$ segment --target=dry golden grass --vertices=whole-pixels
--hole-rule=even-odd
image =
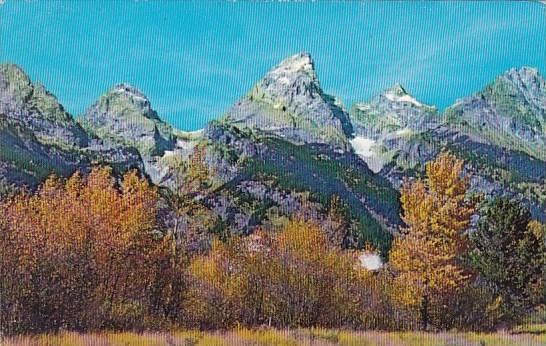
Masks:
[[[546,345],[546,334],[536,334],[522,333],[518,334],[500,333],[438,333],[394,332],[390,333],[373,331],[367,332],[321,329],[276,330],[272,329],[258,330],[238,329],[233,331],[218,332],[181,331],[165,333],[133,333],[129,332],[117,333],[94,333],[82,334],[71,332],[65,332],[57,334],[46,334],[34,336],[24,336],[9,338],[0,341],[0,346],[148,346],[223,345],[272,345],[285,346],[310,345],[319,346],[326,345],[399,346],[515,346],[523,345],[530,346]]]

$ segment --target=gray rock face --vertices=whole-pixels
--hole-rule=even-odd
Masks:
[[[238,177],[244,164],[249,160],[263,152],[264,148],[253,135],[251,132],[239,129],[238,127],[223,124],[216,122],[210,122],[204,130],[204,137],[207,142],[207,148],[206,163],[214,173],[215,179],[223,183],[231,181]]]
[[[535,114],[539,114],[543,115],[541,120],[545,120],[543,116],[546,116],[546,82],[539,72],[538,69],[529,67],[523,67],[519,69],[514,68],[506,72],[503,76],[499,77],[501,79],[505,79],[513,84],[512,95],[522,97],[526,100],[529,105],[533,110]]]
[[[240,100],[227,114],[225,119],[238,126],[249,127],[267,134],[272,134],[299,143],[324,143],[343,148],[347,146],[347,137],[352,134],[352,127],[347,114],[337,103],[334,98],[324,93],[320,86],[311,57],[308,53],[300,53],[286,59],[266,74],[264,78],[253,87],[249,94]]]
[[[86,133],[61,106],[55,97],[51,94],[41,85],[33,85],[29,78],[18,66],[11,64],[1,64],[0,69],[0,114],[3,114],[11,120],[17,122],[31,130],[40,142],[47,145],[55,145],[62,148],[74,148],[86,146],[89,140]]]
[[[141,91],[128,84],[119,84],[110,90],[85,112],[78,120],[87,131],[107,142],[136,148],[142,156],[162,156],[166,150],[172,150],[175,145],[175,139],[174,132],[170,125],[163,122],[152,108],[149,100]]]
[[[363,230],[348,243],[371,242],[384,250],[390,238],[389,232],[400,222],[398,211],[398,194],[384,178],[374,175],[362,161],[352,152],[339,150],[330,144],[313,143],[304,145],[297,144],[277,136],[263,136],[263,132],[256,132],[246,127],[240,128],[228,122],[212,122],[205,131],[206,145],[206,161],[210,171],[218,181],[219,186],[213,194],[207,196],[208,205],[215,211],[232,232],[249,233],[257,227],[274,227],[276,220],[302,214],[314,217],[325,211],[325,202],[337,196],[347,205],[353,218],[360,219]]]
[[[533,196],[532,191],[542,184],[546,176],[546,163],[544,159],[544,124],[546,103],[545,82],[536,69],[525,68],[509,70],[477,94],[458,101],[441,115],[432,107],[424,105],[409,95],[402,86],[397,85],[366,103],[357,103],[351,110],[351,116],[355,129],[355,139],[351,142],[355,150],[369,165],[388,178],[394,186],[400,186],[403,178],[423,171],[425,163],[431,160],[442,150],[448,150],[466,161],[468,171],[473,175],[471,182],[471,190],[489,195],[509,195],[527,199],[533,210],[540,210],[541,197]],[[543,212],[535,215],[542,217]]]
[[[130,149],[136,149],[142,160],[145,172],[155,184],[177,190],[177,183],[179,176],[178,170],[182,169],[181,164],[188,158],[196,141],[194,137],[188,140],[181,137],[171,126],[160,119],[147,97],[138,89],[126,83],[117,85],[100,97],[98,101],[89,108],[82,117],[78,118],[78,122],[90,133],[100,138],[104,144],[112,146],[119,146]]]
[[[355,131],[355,135],[362,135],[374,139],[378,139],[384,136],[395,134],[400,131],[423,131],[437,126],[440,119],[436,107],[427,105],[420,102],[407,92],[405,88],[398,83],[391,88],[378,95],[368,102],[364,103],[357,103],[351,108],[350,117]]]
[[[25,73],[14,64],[2,64],[0,68],[0,180],[2,184],[16,187],[25,186],[32,188],[36,186],[52,173],[67,177],[76,170],[87,171],[94,164],[108,164],[121,171],[131,168],[142,168],[142,163],[137,151],[105,145],[85,132],[64,109],[57,99],[42,86],[33,84]]]
[[[439,127],[441,123],[441,118],[436,108],[425,104],[417,100],[400,84],[396,84],[391,88],[386,90],[368,102],[357,103],[351,108],[350,116],[355,132],[355,137],[351,142],[353,148],[374,171],[378,172],[385,166],[393,162],[399,167],[410,168],[421,166],[435,154],[435,150],[419,138],[421,134]]]
[[[70,160],[63,157],[62,153],[48,150],[49,148],[40,143],[34,134],[24,126],[3,114],[0,114],[0,179],[6,189],[13,185],[17,187],[23,186],[32,187],[52,173],[61,173],[72,168],[77,162],[77,160]]]
[[[133,148],[120,146],[102,142],[101,140],[93,138],[90,142],[88,146],[84,149],[83,153],[87,159],[84,163],[84,167],[91,165],[107,165],[112,167],[116,173],[122,173],[132,168],[145,173],[144,164],[137,150]]]
[[[511,69],[500,76],[483,90],[472,96],[459,100],[445,111],[449,123],[462,127],[464,131],[486,138],[490,142],[505,147],[510,147],[515,150],[519,150],[542,159],[546,159],[546,82],[536,69],[525,67],[518,69]]]

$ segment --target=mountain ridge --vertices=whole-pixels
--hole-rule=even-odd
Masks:
[[[527,201],[538,217],[544,218],[544,200],[542,186],[546,177],[545,171],[544,142],[546,135],[543,126],[546,101],[545,81],[536,68],[523,67],[506,71],[481,90],[470,96],[461,99],[441,113],[436,110],[430,112],[420,107],[422,103],[409,98],[400,106],[382,93],[365,103],[356,103],[350,112],[355,128],[359,129],[351,143],[356,151],[376,173],[388,177],[394,186],[400,186],[405,177],[422,175],[426,161],[431,161],[440,151],[447,150],[455,154],[466,162],[467,169],[472,176],[472,191],[488,194],[497,194],[514,196]]]
[[[540,153],[526,149],[543,140],[544,133],[528,119],[533,116],[541,127],[546,121],[542,102],[546,99],[544,81],[538,70],[526,67],[508,71],[481,91],[459,101],[443,112],[418,100],[403,86],[397,83],[366,102],[356,102],[347,113],[337,99],[322,90],[311,55],[300,52],[284,60],[274,67],[220,119],[210,122],[203,131],[192,133],[177,130],[161,119],[144,93],[129,83],[118,83],[108,90],[79,117],[74,119],[43,86],[33,84],[21,69],[5,64],[0,71],[0,130],[5,132],[0,160],[0,176],[16,186],[26,179],[32,187],[44,179],[44,174],[35,174],[26,165],[33,161],[49,163],[32,168],[67,176],[75,170],[87,170],[93,164],[116,164],[120,172],[135,167],[148,176],[153,183],[175,192],[182,189],[193,156],[201,157],[209,172],[213,192],[202,196],[202,203],[217,216],[216,222],[235,233],[249,233],[258,227],[275,227],[276,219],[298,214],[323,215],[332,199],[339,197],[348,207],[350,217],[361,225],[356,234],[346,235],[345,244],[364,244],[369,242],[382,249],[388,247],[390,235],[400,225],[398,189],[405,177],[419,176],[426,162],[443,150],[452,151],[467,162],[468,169],[473,175],[473,189],[487,194],[509,193],[530,196],[529,191],[539,191],[536,196],[526,197],[536,211],[541,208],[543,197],[539,184],[546,178]],[[477,131],[472,121],[482,118],[494,124],[497,119],[509,119],[515,126],[501,127],[507,132],[504,137],[492,139],[483,131]],[[70,145],[56,146],[50,140],[57,132]],[[32,158],[20,163],[19,157]],[[520,112],[506,114],[514,108]]]
[[[77,170],[86,171],[94,164],[107,164],[121,170],[131,167],[141,169],[143,168],[137,153],[132,149],[105,145],[89,134],[80,126],[58,101],[55,96],[48,92],[42,84],[33,84],[21,68],[13,64],[2,64],[0,68],[0,126],[2,134],[0,138],[0,180],[3,190],[12,185],[18,186],[35,187],[50,174],[54,173],[65,176]]]

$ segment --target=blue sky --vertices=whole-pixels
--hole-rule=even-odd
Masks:
[[[366,100],[398,81],[419,99],[443,109],[459,98],[477,91],[505,70],[525,65],[538,67],[543,74],[546,69],[546,6],[535,2],[438,2],[415,1],[345,2],[190,2],[168,1],[24,1],[7,0],[0,8],[0,62],[12,62],[21,66],[32,78],[45,84],[72,114],[79,115],[110,87],[119,82],[128,82],[140,88],[149,98],[161,117],[182,129],[191,130],[202,127],[208,120],[219,117],[273,66],[285,57],[305,50],[312,54],[324,90],[341,98],[348,108],[355,101]]]

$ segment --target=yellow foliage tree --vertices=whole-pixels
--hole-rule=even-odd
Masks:
[[[280,327],[292,326],[297,327],[321,326],[325,327],[344,326],[376,327],[384,325],[381,318],[376,318],[384,313],[385,300],[374,274],[360,266],[355,253],[343,250],[329,243],[327,236],[316,223],[295,220],[290,222],[278,233],[257,232],[245,238],[232,237],[225,243],[216,241],[208,255],[196,258],[190,267],[193,283],[188,295],[186,316],[193,316],[192,326],[202,328],[224,328],[239,325],[254,326],[262,324]]]
[[[449,153],[441,153],[436,159],[426,165],[426,179],[404,184],[401,199],[403,211],[403,220],[407,226],[394,240],[390,255],[390,264],[397,273],[395,281],[397,301],[418,311],[421,328],[426,329],[440,313],[445,304],[445,299],[459,290],[469,280],[469,273],[461,263],[461,258],[468,250],[468,237],[466,233],[473,213],[473,206],[464,198],[469,186],[468,178],[463,177],[464,163]]]
[[[126,173],[119,188],[109,168],[94,168],[86,178],[77,172],[65,182],[54,176],[50,177],[35,194],[21,194],[8,201],[0,203],[0,207],[3,217],[0,223],[0,239],[2,276],[0,286],[3,302],[0,315],[9,316],[9,321],[0,321],[14,331],[21,330],[29,331],[52,330],[60,328],[84,329],[89,328],[138,326],[144,314],[151,313],[160,308],[153,298],[162,295],[167,286],[159,280],[164,273],[162,263],[169,261],[170,252],[166,241],[156,229],[157,191],[135,172]]]

